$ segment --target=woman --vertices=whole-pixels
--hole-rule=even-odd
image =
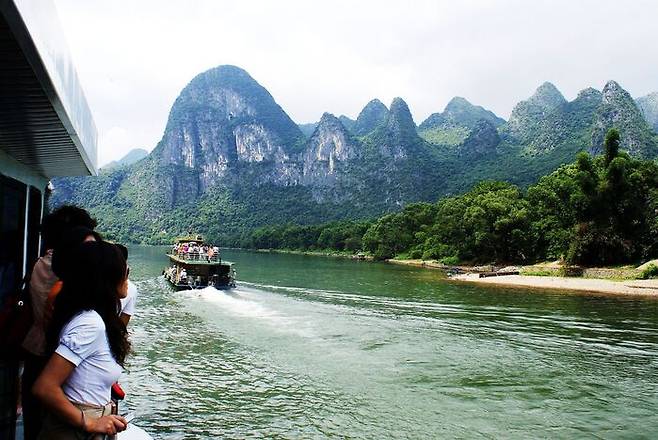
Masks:
[[[121,299],[127,295],[127,267],[126,262],[117,246],[106,242],[86,242],[78,246],[67,255],[66,269],[62,274],[63,288],[56,298],[54,312],[48,335],[48,347],[54,351],[46,366],[33,387],[34,394],[42,401],[48,412],[39,439],[86,439],[92,433],[113,435],[126,429],[125,418],[112,414],[111,395],[111,386],[120,376],[125,359],[130,349],[126,328],[118,314]]]
[[[135,284],[128,278],[128,295],[120,300],[120,318],[127,327],[132,316],[135,313],[137,297],[139,293]],[[128,261],[128,250],[123,244],[116,244],[125,260]]]
[[[51,353],[46,353],[46,333],[52,314],[54,299],[61,288],[59,269],[56,265],[66,261],[66,253],[86,241],[101,241],[100,235],[87,227],[70,222],[73,221],[84,222],[87,217],[91,226],[96,224],[83,209],[72,207],[62,207],[47,217],[43,222],[42,235],[47,251],[45,255],[38,260],[33,269],[30,282],[30,293],[34,322],[23,343],[25,353],[24,370],[22,380],[22,397],[25,440],[36,440],[41,429],[44,413],[41,403],[31,392],[31,388],[45,366]]]

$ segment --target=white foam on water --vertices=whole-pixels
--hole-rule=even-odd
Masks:
[[[250,320],[256,323],[268,326],[270,330],[274,330],[278,332],[289,333],[305,337],[313,337],[314,333],[307,318],[301,315],[281,310],[281,304],[275,303],[274,307],[279,306],[279,310],[263,304],[268,299],[272,299],[269,292],[240,288],[227,291],[219,291],[212,287],[208,287],[203,289],[180,292],[185,299],[195,299],[201,301],[204,308],[208,304],[213,306],[213,318],[215,311],[219,313],[243,320]]]
[[[227,311],[234,315],[245,317],[261,318],[268,319],[275,319],[280,317],[277,311],[270,309],[255,301],[249,299],[237,292],[233,291],[219,291],[211,287],[207,287],[199,292],[199,297],[204,301],[221,306],[222,310]]]
[[[277,291],[281,290],[284,291],[296,292],[305,293],[316,293],[339,294],[343,294],[346,292],[335,290],[317,289],[313,289],[305,287],[298,287],[275,285],[264,284],[256,283],[242,282],[239,284],[258,288],[267,289]]]

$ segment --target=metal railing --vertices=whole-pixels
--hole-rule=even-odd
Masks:
[[[180,250],[178,251],[173,251],[173,255],[177,256],[180,260],[190,261],[195,262],[193,261],[208,262],[220,262],[221,260],[219,253],[216,253],[210,256],[206,253],[200,252],[185,252]]]

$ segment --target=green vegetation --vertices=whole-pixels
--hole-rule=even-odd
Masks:
[[[292,225],[292,224],[259,228],[244,238],[240,243],[242,247],[257,249],[280,249],[310,251],[329,250],[354,253],[362,248],[362,239],[365,233],[372,224],[368,222],[343,221],[311,226]]]
[[[658,166],[655,162],[636,160],[618,149],[618,134],[612,129],[606,138],[605,154],[597,157],[581,152],[575,162],[561,167],[524,191],[512,184],[500,182],[482,182],[463,195],[445,198],[434,204],[416,203],[406,206],[402,211],[384,216],[372,223],[334,223],[313,227],[290,226],[261,229],[251,235],[251,247],[322,248],[365,250],[378,259],[400,257],[432,259],[448,262],[471,262],[528,263],[562,258],[569,264],[594,265],[611,265],[638,261],[658,254]],[[298,239],[305,232],[310,232],[307,240]],[[295,240],[302,240],[304,246],[295,246]],[[284,238],[285,231],[290,231],[291,238]],[[333,237],[323,241],[319,237]]]
[[[644,279],[658,278],[658,266],[652,264],[642,271],[642,273],[637,278]]]
[[[428,142],[433,144],[455,146],[462,144],[471,131],[465,127],[451,127],[449,128],[434,128],[422,131],[419,131],[419,135]]]
[[[445,199],[427,209],[436,211],[431,221],[421,222],[419,227],[411,226],[400,232],[400,225],[412,225],[418,210],[413,208],[380,219],[367,233],[370,239],[365,241],[366,248],[379,258],[389,258],[397,253],[411,249],[410,254],[436,259],[453,255],[463,261],[526,263],[539,260],[563,258],[570,263],[590,265],[602,264],[607,265],[645,259],[657,253],[658,223],[658,168],[654,162],[634,160],[624,153],[619,153],[607,164],[604,156],[593,158],[582,152],[575,163],[563,166],[528,189],[526,194],[511,184],[492,182],[481,183],[464,195]],[[397,243],[394,237],[402,237]],[[398,232],[391,233],[397,226]]]
[[[547,277],[556,275],[556,271],[544,270],[524,270],[520,273],[525,276],[543,276]]]
[[[653,252],[652,232],[655,228],[650,210],[653,167],[630,159],[619,147],[642,159],[657,157],[656,137],[632,99],[619,85],[611,81],[602,92],[587,88],[569,103],[552,84],[543,84],[531,98],[518,104],[507,123],[491,112],[458,97],[451,100],[442,113],[434,113],[417,127],[406,103],[397,97],[388,109],[378,100],[371,101],[354,121],[325,114],[317,126],[317,137],[306,139],[316,125],[303,126],[306,137],[263,87],[244,71],[233,66],[221,66],[198,75],[182,91],[171,110],[163,138],[150,155],[139,162],[86,178],[57,178],[49,206],[73,203],[90,210],[99,220],[99,230],[116,241],[158,244],[193,230],[224,246],[256,246],[258,241],[271,239],[273,247],[321,247],[320,233],[335,222],[360,222],[381,217],[359,237],[360,247],[378,257],[431,258],[446,262],[469,261],[529,262],[543,257],[585,261],[612,261],[640,258]],[[275,238],[280,230],[322,224],[315,237],[294,242]],[[603,152],[605,131],[613,125],[620,130],[615,143],[609,138],[607,159],[583,156],[570,166],[580,151]],[[355,240],[349,244],[328,244],[337,247],[354,247]]]

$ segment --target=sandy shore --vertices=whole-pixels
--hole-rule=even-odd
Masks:
[[[639,280],[617,281],[583,278],[574,278],[543,276],[508,275],[495,277],[479,278],[477,274],[463,274],[450,278],[454,280],[480,284],[541,289],[551,289],[585,292],[593,292],[622,295],[654,296],[658,298],[658,280]]]

